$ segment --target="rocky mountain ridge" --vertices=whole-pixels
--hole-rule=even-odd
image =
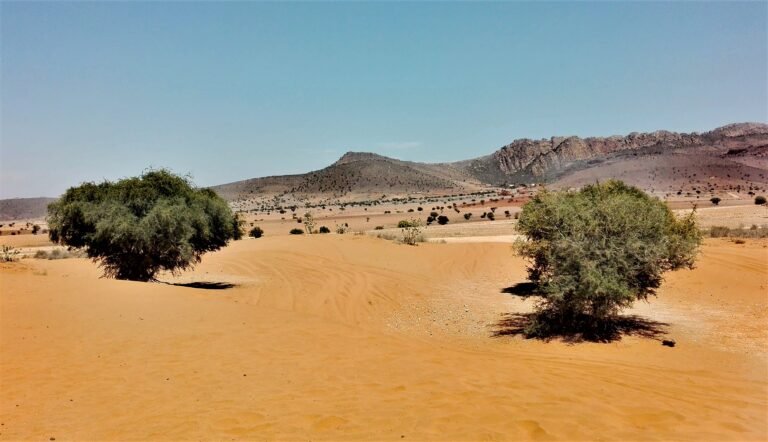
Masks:
[[[721,127],[703,134],[693,133],[679,133],[662,130],[648,133],[631,133],[625,136],[593,137],[582,138],[574,136],[568,137],[555,137],[540,140],[518,139],[487,156],[458,163],[483,182],[523,181],[548,181],[561,175],[570,169],[589,165],[583,163],[593,159],[619,155],[631,151],[637,152],[641,151],[665,149],[682,149],[695,147],[745,145],[762,145],[768,143],[768,124],[756,123],[738,123]]]

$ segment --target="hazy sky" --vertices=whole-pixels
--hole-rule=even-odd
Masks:
[[[607,135],[659,129],[702,132],[730,122],[768,121],[768,3],[692,3],[688,2],[620,3],[136,3],[16,3],[1,2],[0,133],[0,197],[55,196],[79,182],[137,175],[150,165],[192,174],[198,185],[211,185],[259,176],[303,172],[324,167],[348,150],[371,151],[411,161],[448,161],[485,155],[519,137],[537,138],[555,135]]]

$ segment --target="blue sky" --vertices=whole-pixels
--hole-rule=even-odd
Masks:
[[[259,176],[303,172],[324,167],[349,150],[370,151],[414,161],[450,161],[485,155],[517,138],[537,138],[555,135],[608,135],[659,129],[702,132],[730,122],[768,121],[768,3],[697,3],[683,2],[625,3],[187,3],[133,2],[23,3],[1,2],[0,7],[0,111],[0,197],[55,196],[79,182],[137,175],[150,165],[192,174],[198,185],[211,185]]]

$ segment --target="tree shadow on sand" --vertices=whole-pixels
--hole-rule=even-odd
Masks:
[[[524,298],[535,297],[539,295],[536,292],[537,285],[532,282],[521,282],[512,286],[504,288],[500,291],[503,293],[512,295]]]
[[[588,317],[578,318],[572,322],[579,325],[560,325],[545,312],[513,313],[505,313],[497,323],[492,326],[491,337],[519,336],[529,339],[536,339],[545,341],[558,340],[572,344],[583,342],[589,342],[608,343],[620,340],[626,336],[631,336],[659,340],[667,333],[668,323],[656,321],[636,315],[621,315],[609,320],[596,324]],[[501,290],[501,292],[526,299],[541,297],[536,291],[537,285],[531,282],[521,282]]]
[[[202,281],[194,281],[196,282],[180,283],[174,283],[166,282],[166,284],[175,286],[210,290],[223,290],[232,288],[237,286],[236,284],[224,282]]]
[[[533,312],[529,313],[505,313],[499,321],[493,325],[491,337],[521,336],[527,339],[536,339],[548,342],[552,340],[560,340],[566,343],[596,342],[607,343],[620,340],[626,336],[631,336],[659,340],[666,334],[669,324],[656,321],[636,315],[628,315],[620,316],[603,324],[599,328],[583,329],[577,329],[553,326],[545,329],[538,328],[535,334],[530,333],[531,326],[541,321],[540,314]]]

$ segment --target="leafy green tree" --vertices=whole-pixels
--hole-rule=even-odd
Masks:
[[[240,222],[223,199],[212,190],[195,188],[188,179],[173,174],[166,170],[153,170],[138,177],[123,179],[117,182],[87,183],[68,189],[60,199],[48,206],[49,236],[53,242],[77,248],[84,248],[88,257],[103,266],[105,276],[128,280],[153,281],[161,269],[175,273],[191,268],[200,261],[203,254],[224,247],[230,239],[241,237]]]
[[[578,192],[541,192],[525,205],[519,219],[518,229],[528,239],[517,243],[518,251],[530,260],[529,277],[543,298],[538,307],[538,315],[527,331],[528,335],[541,336],[565,330],[597,331],[607,328],[621,309],[631,306],[634,301],[647,299],[661,285],[663,272],[693,266],[701,240],[701,234],[695,223],[694,213],[679,220],[663,202],[619,181],[609,182],[587,186]]]

